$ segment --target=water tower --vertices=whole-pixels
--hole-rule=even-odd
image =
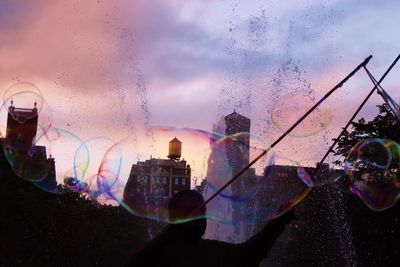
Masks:
[[[169,152],[167,157],[172,160],[179,160],[181,156],[182,144],[181,140],[180,142],[176,137],[170,141],[169,144]]]

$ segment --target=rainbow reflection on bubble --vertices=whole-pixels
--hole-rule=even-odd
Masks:
[[[67,187],[74,191],[80,191],[89,194],[89,196],[96,198],[102,194],[111,190],[116,183],[120,175],[121,164],[122,160],[121,150],[118,144],[109,138],[105,137],[95,137],[84,141],[78,148],[74,156],[74,179],[63,180]]]
[[[400,147],[395,141],[384,139],[372,138],[357,143],[351,150],[345,161],[344,166],[345,170],[349,177],[351,191],[362,199],[369,208],[375,211],[382,211],[394,206],[397,201],[400,197],[400,175],[399,171],[400,163]]]
[[[121,149],[122,157],[121,174],[127,175],[120,177],[114,187],[101,195],[105,198],[114,200],[131,213],[138,216],[169,223],[182,223],[196,219],[199,217],[183,218],[170,221],[168,215],[168,203],[174,192],[169,189],[179,186],[183,183],[183,179],[178,179],[169,170],[171,161],[165,158],[168,152],[168,142],[176,137],[182,142],[182,157],[190,153],[199,156],[192,163],[190,168],[192,181],[198,178],[204,182],[196,184],[203,193],[206,199],[217,191],[249,162],[269,147],[260,137],[247,133],[240,133],[229,136],[197,129],[166,126],[150,127],[154,140],[152,147],[153,156],[149,155],[149,148],[142,144],[133,137],[128,137],[116,143]],[[223,224],[233,226],[240,224],[250,225],[266,221],[279,216],[298,203],[307,195],[310,189],[297,177],[296,166],[274,166],[275,154],[271,151],[258,162],[208,204],[206,216],[211,223]],[[184,159],[179,159],[174,162],[183,172],[187,163]],[[72,180],[71,187],[76,188],[78,183]],[[128,178],[126,185],[120,182]],[[135,171],[129,175],[131,169]]]
[[[131,213],[138,216],[160,221],[169,222],[168,213],[168,203],[170,198],[179,190],[190,188],[194,179],[198,178],[199,182],[204,176],[203,174],[207,160],[205,153],[216,136],[222,136],[217,134],[198,129],[173,127],[174,126],[152,126],[147,129],[152,138],[151,142],[141,142],[143,136],[136,137],[130,136],[117,143],[121,149],[123,161],[121,167],[121,172],[124,176],[121,177],[120,181],[127,180],[126,185],[119,183],[109,192],[107,198],[113,198],[123,207]],[[175,159],[167,159],[169,142],[176,137],[182,142],[182,157]],[[197,156],[186,162],[185,158],[191,155]]]
[[[59,194],[67,192],[66,188],[73,191],[83,191],[70,186],[66,181],[76,180],[76,172],[85,173],[89,164],[89,153],[81,139],[70,131],[64,129],[51,127],[38,141],[38,143],[47,150],[48,160],[51,165],[49,174],[44,181],[34,182],[34,185],[45,191]],[[79,148],[80,150],[80,157],[76,159],[75,155]]]
[[[298,167],[297,173],[299,177],[307,186],[312,187],[318,187],[327,185],[332,184],[338,181],[344,174],[342,170],[333,168],[327,163],[323,163],[318,169],[317,166],[319,164],[317,159],[311,158],[313,159],[301,160],[296,163]]]
[[[140,137],[134,134],[116,142],[107,137],[95,137],[84,141],[69,131],[54,126],[51,110],[38,88],[32,84],[23,82],[12,86],[5,93],[0,115],[2,120],[7,120],[7,131],[1,129],[2,148],[9,164],[16,175],[31,182],[37,187],[45,191],[58,194],[74,191],[105,204],[119,204],[134,215],[171,223],[179,223],[192,220],[197,218],[182,218],[178,221],[170,222],[168,216],[168,202],[171,197],[182,188],[191,188],[192,182],[204,193],[205,198],[214,193],[258,155],[270,147],[261,137],[247,133],[240,133],[228,136],[218,133],[198,129],[169,126],[154,126],[146,129],[146,137],[152,139],[151,145],[146,138],[139,141]],[[207,206],[207,218],[211,221],[228,225],[253,224],[279,216],[303,199],[310,189],[291,174],[281,178],[281,167],[274,165],[275,155],[271,150]],[[148,175],[131,177],[130,172],[132,165],[144,159],[161,163],[169,161],[175,162],[179,172],[172,174],[160,164],[159,168],[153,168],[148,171]],[[167,154],[167,143],[175,136],[184,142],[183,156],[196,155],[190,162],[178,158],[164,159]],[[132,190],[125,183],[126,179],[130,180],[135,179],[140,186]],[[139,187],[146,190],[146,194],[137,190]],[[272,194],[279,188],[280,195]],[[164,186],[169,183],[169,190]]]
[[[274,165],[276,155],[271,151],[253,166],[208,204],[207,209],[207,218],[211,221],[234,226],[239,225],[254,224],[272,219],[280,216],[303,199],[308,193],[310,189],[301,182],[297,177],[295,166],[288,166]],[[208,164],[206,176],[207,185],[212,185],[207,188],[206,198],[215,193],[217,188],[219,189],[252,160],[269,147],[260,137],[247,133],[240,133],[222,138],[211,145],[208,160]],[[278,189],[282,189],[279,194],[275,194]]]
[[[271,114],[271,119],[275,126],[282,131],[286,131],[288,129],[299,119],[301,115],[305,114],[310,108],[316,104],[319,99],[318,95],[311,94],[308,92],[295,92],[293,93],[289,93],[280,98],[275,104]],[[327,128],[332,119],[332,113],[328,103],[325,101],[318,107],[293,130],[289,135],[296,137],[305,137],[313,135]]]

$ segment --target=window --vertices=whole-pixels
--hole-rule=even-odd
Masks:
[[[163,177],[163,184],[167,184],[167,177]]]
[[[185,185],[185,182],[186,178],[182,178],[182,185]]]
[[[175,178],[175,185],[179,185],[179,178]]]
[[[137,180],[143,182],[147,183],[147,176],[138,176]]]

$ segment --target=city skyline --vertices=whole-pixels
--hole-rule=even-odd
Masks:
[[[2,57],[0,77],[0,87],[3,92],[18,80],[32,82],[40,88],[43,96],[53,111],[53,125],[70,131],[85,140],[103,135],[117,141],[133,133],[138,143],[151,145],[146,130],[150,125],[163,125],[211,130],[214,123],[234,109],[254,121],[252,132],[270,143],[282,132],[271,120],[274,104],[287,94],[299,91],[303,93],[311,88],[316,95],[323,95],[369,54],[374,55],[368,67],[378,79],[397,54],[396,16],[400,7],[395,1],[374,2],[333,0],[327,1],[254,1],[250,2],[230,1],[133,1],[121,0],[110,3],[104,1],[60,3],[45,1],[34,4],[23,1],[5,1],[0,4],[0,53]],[[289,138],[277,148],[277,152],[286,158],[301,154],[306,158],[320,157],[341,128],[372,85],[365,73],[360,72],[329,100],[332,117],[327,129],[306,138]],[[400,68],[396,67],[382,84],[394,99],[399,99],[397,74]],[[375,105],[383,101],[375,95],[359,115],[370,117],[377,115]]]

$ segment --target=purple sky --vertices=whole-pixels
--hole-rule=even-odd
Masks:
[[[99,136],[105,136],[117,140],[129,134],[144,152],[153,139],[145,128],[149,125],[169,125],[210,130],[217,120],[235,109],[252,120],[252,132],[271,142],[282,132],[270,120],[274,104],[286,94],[294,92],[304,93],[312,91],[319,95],[324,94],[366,57],[370,54],[374,56],[368,67],[379,78],[399,52],[400,3],[394,0],[382,1],[341,0],[321,1],[186,1],[174,0],[134,1],[130,0],[102,1],[2,0],[0,5],[0,87],[3,91],[17,81],[28,81],[37,85],[53,111],[55,126],[69,130],[84,139]],[[333,121],[326,130],[307,138],[289,138],[276,150],[284,156],[290,156],[298,160],[319,157],[372,86],[367,76],[361,71],[337,94],[329,101]],[[398,86],[400,68],[396,67],[383,85],[396,100],[400,97]],[[377,96],[365,107],[364,116],[372,116],[376,113],[375,105],[382,101]],[[166,145],[157,143],[153,145],[154,154],[163,156]],[[201,161],[200,157],[187,149],[188,161]]]

